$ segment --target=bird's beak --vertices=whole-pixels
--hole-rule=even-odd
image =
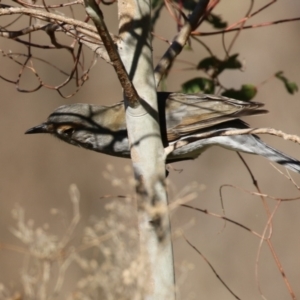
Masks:
[[[47,123],[43,123],[39,125],[31,128],[26,131],[25,134],[29,134],[44,133],[50,133],[49,126]]]

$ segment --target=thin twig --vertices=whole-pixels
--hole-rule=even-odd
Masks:
[[[167,71],[170,67],[177,55],[181,52],[189,37],[191,32],[197,27],[201,18],[205,14],[205,10],[208,4],[209,0],[200,0],[197,4],[194,10],[180,31],[174,39],[171,45],[165,53],[161,59],[156,67],[154,72],[156,84],[158,86],[163,76]]]
[[[238,300],[242,299],[240,298],[234,293],[220,276],[212,265],[206,257],[201,253],[199,249],[195,246],[183,235],[184,238],[187,243],[200,255],[209,266],[210,268],[216,276],[217,278],[229,292],[233,295],[235,299],[240,299]]]
[[[283,19],[279,20],[270,22],[264,22],[262,23],[245,26],[244,25],[243,30],[247,29],[251,29],[268,26],[275,25],[288,22],[300,21],[300,17],[295,17],[297,18]],[[191,35],[198,36],[209,36],[227,33],[231,32],[238,31],[241,29],[239,28],[233,28],[231,29],[227,29],[218,31],[208,32],[196,32],[198,31],[191,32]]]
[[[222,215],[211,212],[206,209],[203,209],[197,208],[193,206],[185,204],[181,204],[182,207],[190,208],[191,209],[202,212],[203,213],[214,217],[222,219],[238,226],[253,234],[259,238],[261,239],[262,237],[259,233],[254,231],[250,228],[240,223]]]
[[[105,24],[102,11],[101,12],[100,8],[94,0],[86,0],[84,1],[87,13],[93,21],[101,38],[109,56],[120,82],[123,88],[124,94],[128,102],[131,107],[135,107],[139,105],[140,101],[139,100],[139,96],[132,83],[127,72],[118,52]]]

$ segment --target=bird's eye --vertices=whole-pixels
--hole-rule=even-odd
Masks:
[[[75,129],[74,128],[71,128],[64,130],[63,133],[69,136],[70,136],[74,133]]]
[[[57,132],[62,135],[64,135],[69,137],[73,136],[72,135],[75,131],[74,127],[70,126],[61,126],[61,127],[57,129]]]

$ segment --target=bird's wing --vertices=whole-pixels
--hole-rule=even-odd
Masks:
[[[166,100],[166,118],[167,136],[169,141],[172,141],[186,135],[188,135],[198,131],[227,121],[236,119],[243,116],[247,116],[266,113],[267,111],[263,109],[260,109],[264,104],[256,102],[242,101],[220,96],[212,95],[200,94],[186,95],[188,94],[171,93]]]

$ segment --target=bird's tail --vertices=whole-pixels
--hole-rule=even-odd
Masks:
[[[254,135],[238,135],[236,136],[227,136],[227,138],[230,138],[230,147],[226,146],[223,144],[218,144],[224,147],[251,154],[261,155],[262,156],[273,162],[275,162],[295,172],[300,173],[300,161],[294,158],[289,156],[278,150],[270,146],[265,143],[258,137]]]

